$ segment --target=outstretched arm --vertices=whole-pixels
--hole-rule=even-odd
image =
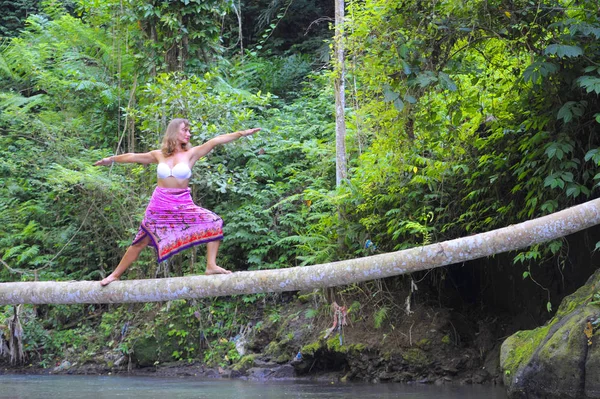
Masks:
[[[155,151],[144,153],[130,153],[122,154],[101,159],[94,164],[94,166],[103,166],[110,165],[113,163],[136,163],[145,164],[156,163],[157,159],[154,154]]]
[[[203,144],[192,148],[192,154],[191,158],[192,164],[202,157],[206,155],[216,146],[221,144],[225,144],[235,140],[239,138],[251,135],[261,130],[261,128],[255,128],[227,134],[220,135],[209,140]]]

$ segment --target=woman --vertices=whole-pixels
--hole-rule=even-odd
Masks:
[[[188,185],[193,166],[202,157],[208,154],[216,145],[228,143],[236,139],[254,134],[262,129],[256,128],[218,136],[199,146],[190,147],[190,127],[187,119],[174,119],[169,123],[164,136],[161,150],[156,150],[145,153],[129,153],[105,158],[95,163],[94,166],[109,165],[115,163],[139,163],[144,164],[157,163],[157,185],[146,211],[144,219],[133,242],[114,271],[100,282],[103,287],[118,279],[137,258],[142,250],[149,245],[156,249],[158,262],[162,262],[171,256],[184,249],[203,243],[207,243],[207,259],[206,274],[230,274],[229,270],[217,266],[216,259],[219,246],[223,236],[221,218],[212,212],[197,206],[193,203]]]

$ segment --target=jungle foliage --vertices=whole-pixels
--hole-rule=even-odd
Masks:
[[[349,180],[335,190],[333,86],[328,58],[332,32],[315,12],[333,17],[333,3],[314,0],[241,2],[214,1],[84,0],[76,2],[9,2],[35,10],[31,15],[15,7],[16,20],[26,20],[20,34],[3,19],[0,34],[6,37],[0,47],[0,251],[2,280],[98,279],[114,267],[135,233],[154,184],[152,168],[130,165],[94,169],[92,162],[116,152],[145,151],[156,148],[170,117],[189,117],[195,143],[218,134],[260,125],[260,135],[219,148],[196,166],[191,184],[196,201],[224,217],[226,236],[220,258],[223,266],[237,270],[290,267],[389,251],[484,231],[547,214],[595,196],[600,175],[599,107],[600,81],[600,20],[596,0],[439,1],[393,0],[347,1],[346,21]],[[202,272],[202,249],[185,252],[167,264],[157,265],[150,250],[128,271],[127,278]],[[517,254],[516,261],[527,262],[562,254],[562,241]],[[43,331],[31,330],[29,356],[44,364],[50,360],[35,349],[47,345]],[[40,312],[92,314],[98,309],[49,309]],[[183,345],[174,358],[194,358],[198,349]],[[125,312],[117,315],[121,324],[127,322]]]

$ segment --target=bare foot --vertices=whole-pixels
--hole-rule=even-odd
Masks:
[[[120,279],[111,275],[110,275],[102,280],[101,279],[100,285],[104,287],[111,283],[111,282],[119,280]]]
[[[208,264],[205,273],[206,275],[221,274],[231,274],[232,272],[228,270],[223,268],[216,265],[212,266],[208,266]]]

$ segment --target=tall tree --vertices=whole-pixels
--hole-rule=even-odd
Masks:
[[[344,0],[335,0],[335,50],[336,54],[335,61],[335,86],[336,108],[336,186],[340,186],[341,182],[347,178],[347,166],[345,140],[346,134],[345,115],[344,111],[345,107],[345,70],[344,47],[344,32],[343,28],[344,18]]]

